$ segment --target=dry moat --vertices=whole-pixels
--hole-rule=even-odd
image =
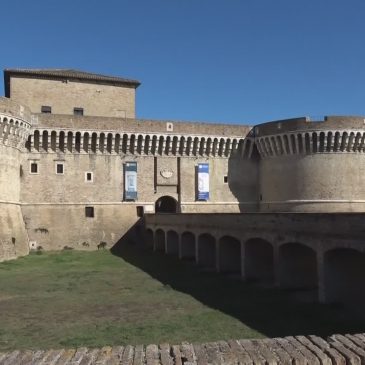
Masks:
[[[0,350],[66,348],[83,346],[96,347],[131,344],[198,342],[203,342],[241,338],[255,338],[313,334],[325,336],[335,333],[360,333],[365,326],[365,321],[353,318],[340,307],[308,303],[297,299],[297,293],[257,287],[243,282],[238,278],[225,276],[203,271],[193,264],[131,245],[125,245],[118,250],[118,256],[106,250],[95,252],[68,251],[36,254],[0,264]]]

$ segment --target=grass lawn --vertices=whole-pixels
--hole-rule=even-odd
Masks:
[[[68,347],[158,343],[178,343],[182,341],[199,342],[233,338],[245,338],[313,333],[323,335],[338,332],[364,332],[365,321],[348,318],[340,309],[296,301],[290,292],[258,288],[252,285],[244,284],[239,280],[201,271],[191,263],[183,262],[175,258],[156,253],[133,246],[123,246],[117,257],[108,251],[88,252],[69,251],[35,254],[13,261],[0,263],[0,350]]]

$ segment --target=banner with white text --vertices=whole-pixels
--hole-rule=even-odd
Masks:
[[[127,200],[137,200],[137,163],[135,162],[126,162],[125,165],[125,184],[124,199]]]
[[[198,166],[198,200],[206,201],[209,200],[209,164],[207,163],[199,163]]]

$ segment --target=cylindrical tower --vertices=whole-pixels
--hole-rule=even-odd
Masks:
[[[255,142],[261,157],[259,164],[259,186],[260,212],[365,212],[365,119],[361,117],[325,117],[323,121],[314,122],[304,118],[272,122],[260,125],[255,127]]]
[[[29,246],[20,204],[20,189],[21,163],[21,154],[23,149],[31,127],[31,114],[29,109],[14,102],[7,98],[0,97],[0,261],[13,258],[27,254],[29,251]]]

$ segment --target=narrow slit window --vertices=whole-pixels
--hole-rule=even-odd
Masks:
[[[64,164],[62,163],[56,163],[56,174],[64,174]]]
[[[91,172],[85,172],[85,182],[93,182],[93,173]]]
[[[38,174],[38,163],[34,162],[31,162],[30,165],[30,173],[33,174]]]
[[[52,109],[51,106],[41,106],[41,112],[44,113],[52,113]]]
[[[85,207],[85,217],[92,218],[94,218],[94,207],[88,206],[89,207]]]
[[[223,180],[226,185],[228,182],[228,176],[226,175],[224,175]]]
[[[75,107],[74,110],[74,115],[81,116],[85,115],[84,114],[84,109],[79,107]]]

